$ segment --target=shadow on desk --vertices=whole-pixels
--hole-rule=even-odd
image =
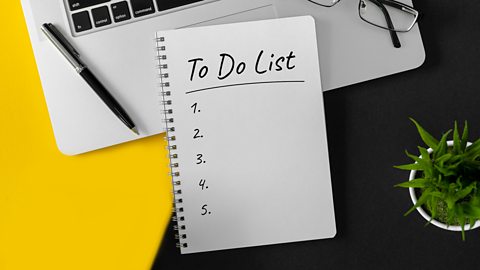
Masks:
[[[167,228],[166,232],[165,232],[163,240],[151,269],[157,270],[162,269],[174,269],[176,264],[178,267],[178,263],[182,258],[182,254],[181,256],[180,251],[176,246],[177,241],[175,238],[175,232],[173,228],[173,222],[171,221]]]

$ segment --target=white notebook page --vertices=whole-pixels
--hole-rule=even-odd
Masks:
[[[167,125],[176,129],[168,134],[176,139],[170,143],[178,148],[170,152],[179,156],[171,161],[178,164],[179,177],[174,177],[174,181],[181,181],[181,185],[174,188],[182,192],[175,197],[182,202],[176,205],[184,211],[177,215],[185,220],[179,221],[179,226],[186,226],[178,232],[186,237],[179,241],[187,246],[181,248],[181,254],[243,247],[300,241],[334,237],[336,233],[328,154],[324,111],[314,21],[312,17],[291,18],[158,32],[157,41],[161,36],[165,40],[156,42],[159,48],[164,46],[166,59],[159,61],[169,67],[160,71],[169,76],[162,81],[170,84],[162,91],[171,91],[171,95],[164,98],[173,102],[165,108],[172,109],[174,122]]]

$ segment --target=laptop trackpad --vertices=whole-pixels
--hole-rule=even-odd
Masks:
[[[223,24],[230,23],[234,23],[248,21],[262,20],[269,19],[273,19],[278,17],[276,9],[274,5],[270,4],[265,6],[260,7],[235,13],[217,18],[212,19],[205,21],[181,27],[181,28],[185,28],[202,26]]]

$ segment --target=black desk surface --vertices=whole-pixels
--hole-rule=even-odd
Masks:
[[[466,233],[467,241],[462,243],[461,234],[442,230],[433,226],[424,227],[425,221],[416,211],[405,218],[403,214],[412,204],[407,190],[394,188],[393,185],[408,178],[408,172],[396,170],[392,166],[409,162],[404,153],[405,149],[417,154],[416,146],[422,143],[408,117],[412,116],[434,135],[438,136],[453,126],[454,120],[469,120],[471,139],[480,137],[480,29],[480,1],[456,1],[416,0],[415,7],[426,13],[420,24],[427,57],[423,66],[415,70],[335,90],[325,93],[325,100],[333,189],[338,233],[334,239],[231,250],[181,256],[176,248],[172,230],[166,232],[166,237],[152,269],[416,269],[477,269],[479,263],[480,229]]]

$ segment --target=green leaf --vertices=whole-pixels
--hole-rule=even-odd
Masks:
[[[454,221],[454,220],[456,216],[455,211],[455,209],[453,208],[448,208],[447,211],[447,224],[449,225],[455,222]]]
[[[447,204],[448,209],[455,209],[456,205],[455,204],[456,201],[454,199],[452,195],[447,195],[447,198],[446,196],[445,201]]]
[[[451,159],[453,155],[449,153],[446,153],[446,154],[439,157],[435,160],[435,163],[439,165],[437,166],[443,167],[444,163],[450,160],[450,157]]]
[[[480,219],[480,207],[476,206],[466,203],[462,203],[461,205],[465,214],[466,215],[471,218],[476,219]],[[472,222],[471,224],[473,225]]]
[[[478,139],[472,144],[466,148],[465,154],[468,156],[473,156],[479,153],[480,151],[480,139]]]
[[[419,179],[415,179],[408,181],[395,185],[395,187],[412,188],[425,188],[431,186],[430,184],[430,180],[422,178],[417,178]]]
[[[422,171],[424,170],[423,166],[422,166],[418,163],[412,163],[414,164],[410,164],[395,166],[393,167],[398,169],[410,171],[413,170],[418,171]]]
[[[428,153],[425,148],[420,149],[421,153],[423,150],[421,149],[424,149],[425,150],[421,157],[416,156],[411,154],[406,151],[406,155],[418,163],[424,172],[425,176],[427,177],[431,177],[433,174],[433,165],[428,154]],[[425,156],[426,158],[423,157]]]
[[[427,201],[430,196],[429,193],[424,191],[418,199],[416,204],[409,209],[404,215],[404,216],[408,215],[412,212],[417,208],[423,205]]]
[[[479,207],[480,209],[480,197],[476,194],[474,195],[473,195],[470,201],[470,204],[473,206]]]
[[[456,192],[454,196],[454,200],[457,201],[464,198],[470,194],[476,186],[476,182],[472,182],[470,185],[465,188],[462,189]]]
[[[421,147],[419,146],[418,148],[420,152],[421,156],[421,158],[425,160],[430,162],[431,161],[430,156],[430,154],[429,154],[427,149],[423,147]]]
[[[435,150],[436,149],[438,144],[438,140],[436,139],[423,128],[417,121],[412,118],[409,119],[415,124],[415,125],[422,139],[426,145]]]
[[[458,125],[456,120],[454,123],[454,131],[453,138],[454,144],[453,148],[456,154],[457,153],[462,153],[461,142],[461,141],[458,130]]]
[[[480,161],[476,160],[463,160],[461,164],[467,168],[474,170],[478,170],[479,167],[480,169]]]
[[[405,151],[406,155],[418,163],[422,164],[423,165],[425,164],[425,160],[420,157],[410,154],[408,151]]]
[[[436,218],[437,216],[437,205],[439,200],[438,197],[432,196],[431,197],[429,201],[431,204],[430,208],[428,209],[430,210],[432,219]]]
[[[438,191],[434,192],[430,192],[429,195],[433,197],[435,197],[442,200],[445,200],[446,194]]]
[[[465,229],[464,229],[466,221],[465,215],[463,209],[463,207],[461,207],[458,205],[457,205],[454,210],[456,216],[460,226],[461,226],[462,238],[463,241],[465,241]]]
[[[452,131],[453,130],[449,130],[443,135],[440,141],[436,150],[434,150],[433,154],[433,158],[435,159],[440,156],[444,155],[447,151],[448,148],[447,141],[448,136]]]
[[[451,176],[456,174],[456,170],[454,170],[448,167],[441,167],[437,165],[434,165],[435,169],[437,169],[442,175],[446,177]]]
[[[469,132],[468,127],[468,123],[469,122],[465,121],[464,128],[461,141],[461,146],[462,152],[465,152],[466,146],[467,145]]]
[[[450,164],[460,163],[464,161],[464,155],[452,155],[451,159],[447,162]]]
[[[421,154],[421,162],[419,161],[416,162],[420,163],[424,168],[424,173],[426,177],[432,177],[434,173],[433,170],[433,164],[427,149],[422,147],[418,147],[419,150]]]
[[[449,186],[449,185],[448,181],[443,180],[446,178],[441,174],[438,174],[435,184],[437,188],[437,190],[441,190],[443,192],[444,190],[448,190]],[[438,192],[442,194],[444,193]]]
[[[469,221],[469,223],[472,228],[473,226],[476,222],[476,219],[475,218],[471,218],[470,216]]]
[[[465,218],[462,213],[459,217],[459,222],[462,229],[461,233],[462,235],[462,241],[465,241]]]
[[[442,167],[452,173],[455,173],[452,175],[456,175],[459,174],[459,168],[458,168],[462,163],[462,161],[458,161],[456,162],[451,164],[447,166]],[[447,174],[444,176],[450,176],[453,174]]]

